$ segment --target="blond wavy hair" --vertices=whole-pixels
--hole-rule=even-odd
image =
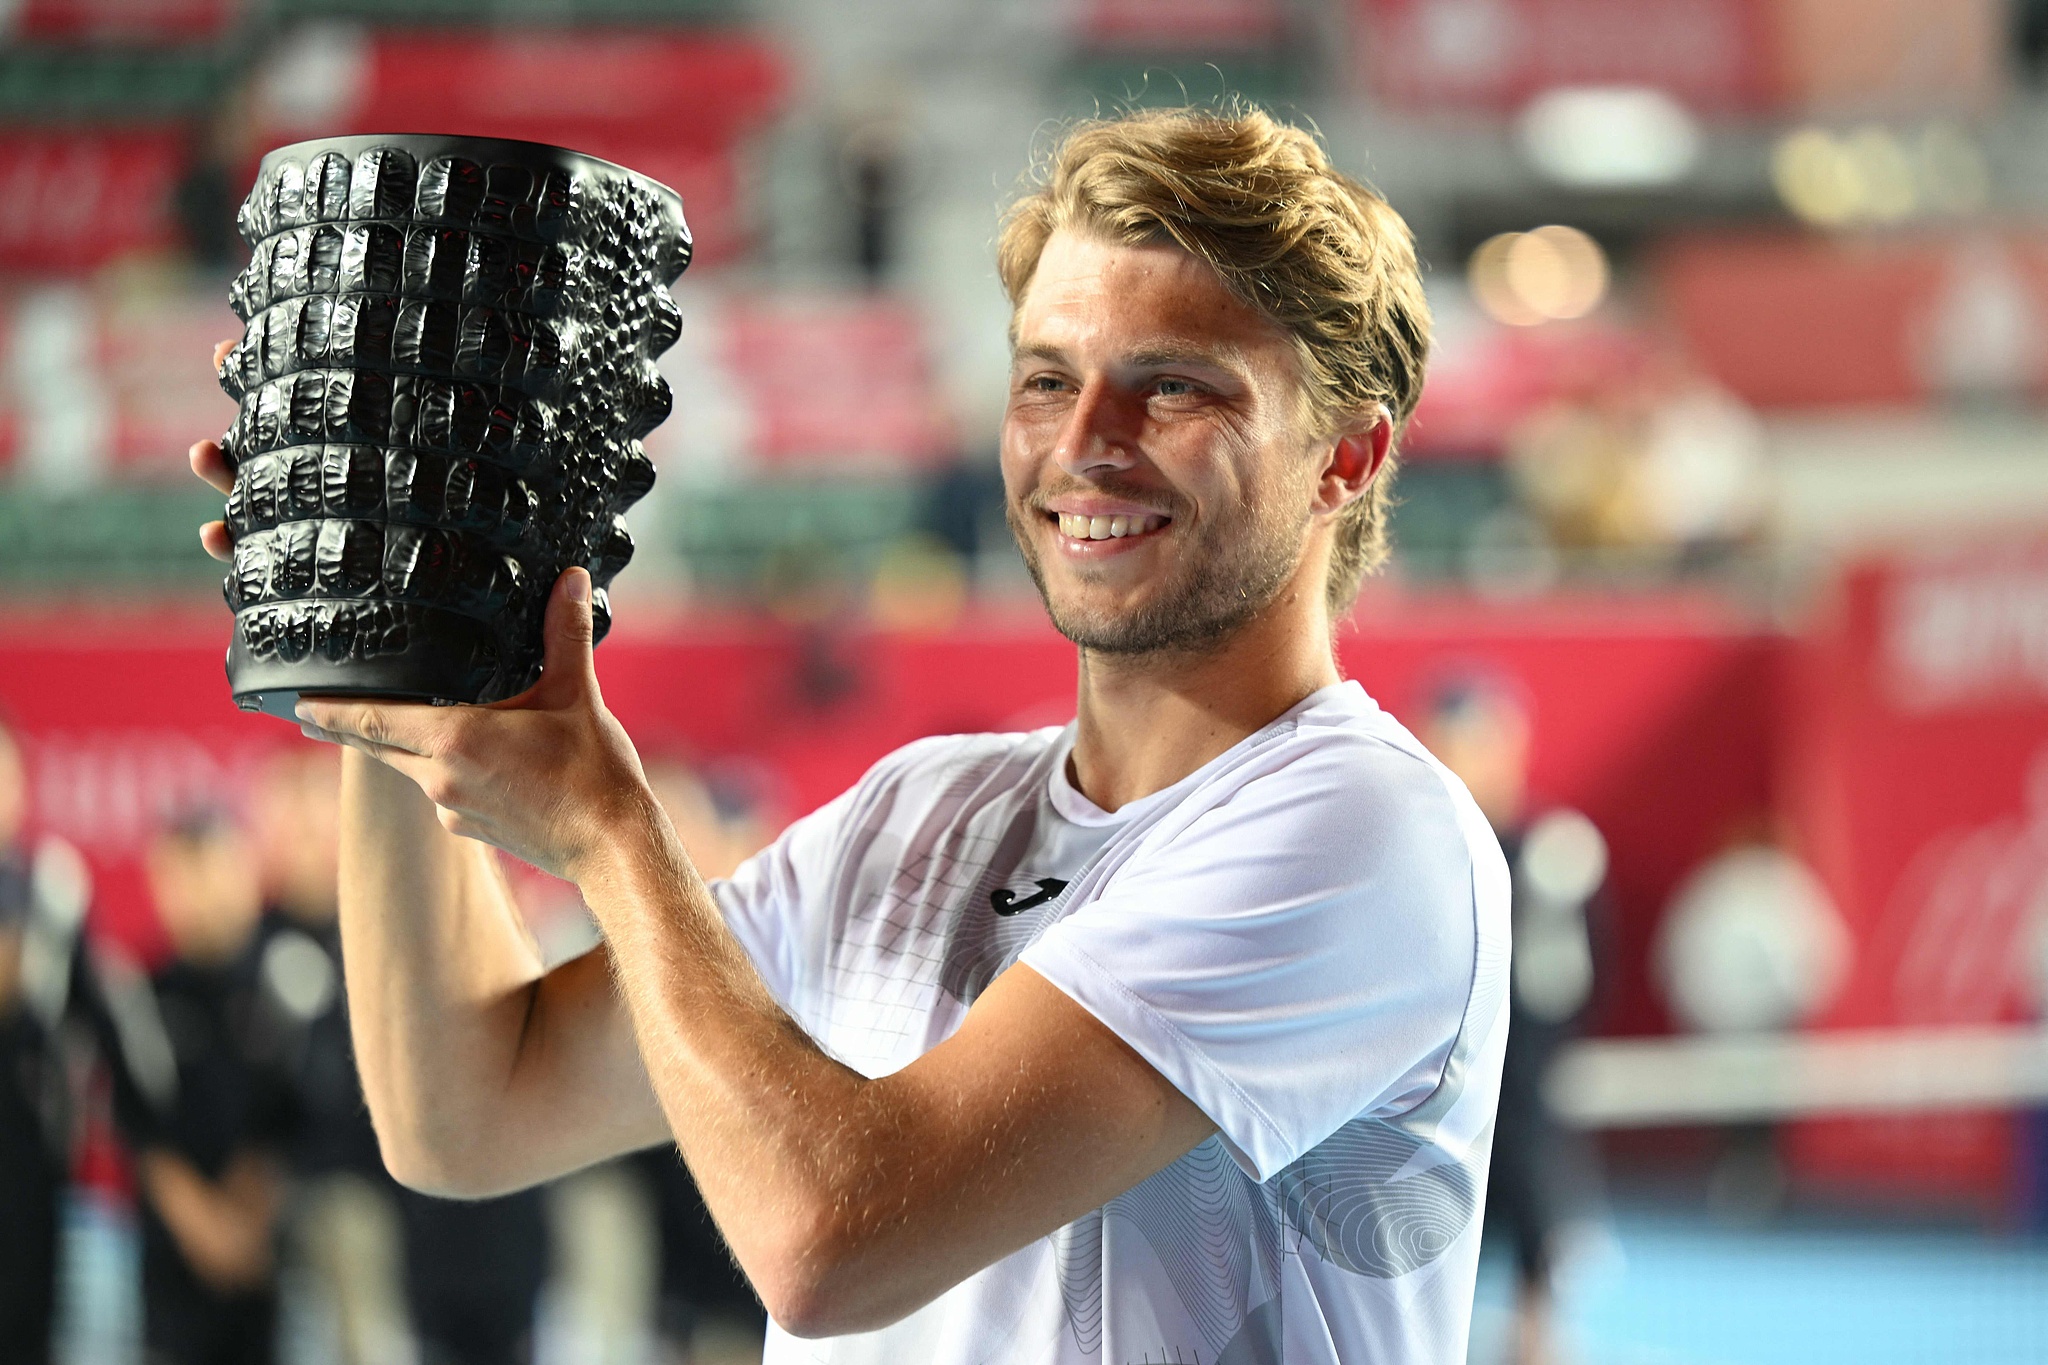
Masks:
[[[1372,188],[1334,169],[1316,137],[1248,105],[1151,109],[1081,123],[1069,129],[1035,172],[1033,188],[1009,207],[997,242],[1000,277],[1013,308],[1020,305],[1048,238],[1064,228],[1123,245],[1175,244],[1209,264],[1236,294],[1288,332],[1295,344],[1309,417],[1320,435],[1338,435],[1381,404],[1392,414],[1397,444],[1421,392],[1431,330],[1411,233],[1399,215]],[[1385,562],[1394,456],[1393,450],[1367,492],[1339,514],[1325,596],[1334,616],[1348,610],[1365,575]]]

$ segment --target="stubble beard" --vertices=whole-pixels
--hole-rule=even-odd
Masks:
[[[1232,524],[1209,526],[1171,569],[1175,580],[1134,611],[1119,616],[1066,609],[1049,593],[1031,524],[1043,513],[1011,502],[1006,508],[1006,517],[1029,573],[1057,631],[1084,650],[1118,656],[1205,654],[1218,650],[1277,598],[1298,567],[1308,517],[1306,511],[1292,522],[1267,510],[1251,508]]]

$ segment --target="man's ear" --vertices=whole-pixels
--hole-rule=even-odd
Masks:
[[[1393,423],[1391,415],[1384,406],[1376,405],[1338,433],[1331,446],[1318,480],[1314,510],[1320,513],[1335,513],[1365,494],[1384,465],[1393,441]]]

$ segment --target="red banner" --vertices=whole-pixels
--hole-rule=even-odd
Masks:
[[[1514,677],[1534,701],[1533,787],[1540,799],[1585,809],[1613,845],[1612,883],[1620,910],[1617,978],[1605,988],[1604,1026],[1630,1033],[1662,1027],[1641,968],[1655,919],[1674,884],[1738,824],[1766,807],[1775,638],[1744,629],[1714,607],[1668,599],[1633,606],[1604,601],[1490,607],[1461,601],[1383,598],[1368,606],[1342,639],[1344,665],[1397,714],[1412,715],[1445,669],[1479,667]],[[636,633],[631,605],[597,656],[607,698],[648,758],[673,757],[745,777],[772,825],[830,800],[882,754],[921,735],[1062,723],[1073,714],[1073,652],[1036,614],[969,624],[935,637],[848,629],[805,633],[762,622],[701,622],[670,633]],[[303,743],[289,726],[234,710],[221,672],[225,610],[181,616],[16,619],[0,627],[0,709],[22,733],[30,762],[35,823],[75,841],[90,855],[103,887],[95,912],[101,931],[149,950],[157,939],[136,856],[165,813],[190,800],[232,803],[274,745]]]
[[[900,466],[937,463],[957,453],[950,422],[936,385],[921,315],[904,301],[871,295],[735,295],[714,314],[723,360],[748,408],[750,455],[767,464],[812,462]]]
[[[1799,234],[1693,237],[1671,244],[1656,261],[1655,278],[1672,322],[1699,364],[1742,398],[1764,407],[1918,402],[1934,396],[2015,395],[2048,388],[2048,237],[2038,233],[1922,233],[1848,239]]]
[[[1265,46],[1275,41],[1284,29],[1285,13],[1281,0],[1084,0],[1076,25],[1083,38],[1098,45],[1136,47],[1151,51]]]
[[[1536,0],[1358,0],[1356,25],[1360,64],[1375,95],[1402,106],[1510,110],[1554,86],[1631,85],[1657,87],[1702,113],[1755,110],[1770,103],[1775,81],[1767,5],[1761,0]]]
[[[1499,457],[1520,424],[1549,405],[1561,402],[1591,404],[1640,391],[1648,381],[1680,373],[1664,345],[1652,333],[1591,318],[1528,328],[1478,321],[1433,348],[1425,386],[1401,448],[1408,458],[1491,459]]]
[[[1851,975],[1823,1026],[1976,1024],[2038,1018],[2048,923],[2048,543],[2020,543],[1865,565],[1845,577],[1814,634],[1798,652],[1788,731],[1789,808],[1809,856],[1828,884],[1857,942]],[[1793,1132],[1792,1157],[1811,1176],[1921,1192],[1952,1191],[1996,1201],[2012,1187],[2012,1128],[2005,1114],[1806,1123]]]
[[[244,10],[242,0],[19,0],[0,21],[0,29],[10,38],[59,41],[186,42],[218,38],[224,35]]]
[[[763,128],[781,106],[788,79],[784,64],[770,44],[739,34],[577,28],[569,30],[451,31],[385,31],[353,44],[325,34],[280,49],[266,75],[261,115],[269,143],[322,135],[430,130],[552,143],[616,162],[670,185],[683,196],[701,262],[724,258],[739,247],[746,231],[733,160],[740,141]]]
[[[0,135],[0,271],[30,273],[87,271],[129,252],[163,247],[173,240],[170,201],[186,159],[181,138],[176,131],[65,131],[15,128]]]

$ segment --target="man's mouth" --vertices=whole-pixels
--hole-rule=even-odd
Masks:
[[[1169,518],[1154,514],[1129,514],[1088,516],[1068,513],[1054,513],[1061,534],[1075,540],[1105,540],[1141,536],[1164,526]]]

